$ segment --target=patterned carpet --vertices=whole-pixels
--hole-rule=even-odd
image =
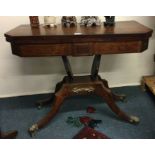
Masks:
[[[109,108],[102,99],[96,96],[81,96],[71,97],[65,100],[63,105],[60,111],[56,117],[52,121],[48,126],[38,132],[34,138],[39,139],[70,139],[76,135],[80,131],[82,127],[78,128],[66,123],[67,118],[70,116],[75,117],[84,116],[88,116],[93,118],[102,120],[102,123],[98,125],[95,129],[103,133],[109,137],[115,139],[155,139],[155,106],[154,97],[149,93],[141,91],[140,87],[136,86],[130,87],[113,88],[113,92],[126,94],[127,96],[126,102],[117,102],[120,108],[126,112],[126,113],[138,116],[140,118],[140,122],[138,125],[134,125],[124,122],[117,117]],[[35,95],[29,96],[0,99],[0,123],[2,131],[7,131],[15,129],[19,131],[17,138],[20,139],[27,139],[31,138],[28,133],[27,130],[30,126],[41,118],[49,111],[50,105],[39,110],[36,108],[35,101],[46,98],[50,94],[44,94],[40,95]],[[87,113],[86,110],[88,106],[92,106],[96,108],[96,112],[91,114]]]

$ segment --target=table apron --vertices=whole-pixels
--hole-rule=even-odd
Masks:
[[[147,49],[148,47],[148,40],[139,40],[137,41],[129,41],[109,42],[98,42],[78,43],[68,43],[48,44],[20,44],[12,43],[12,48],[13,54],[23,57],[28,57],[55,56],[89,56],[97,54],[103,55],[101,54],[111,54],[130,53],[136,53],[141,52]]]

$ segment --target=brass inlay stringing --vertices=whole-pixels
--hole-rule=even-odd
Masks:
[[[77,87],[73,88],[72,92],[73,90],[73,92],[78,94],[78,93],[82,92],[86,92],[89,93],[94,91],[95,89],[93,87],[89,86],[90,87]]]

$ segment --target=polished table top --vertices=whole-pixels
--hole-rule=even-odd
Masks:
[[[21,25],[10,31],[5,34],[6,40],[10,42],[12,46],[13,55],[14,54],[25,57],[49,56],[60,56],[62,55],[81,56],[99,54],[110,54],[125,53],[129,53],[142,52],[148,48],[148,41],[149,37],[151,37],[153,30],[135,21],[119,21],[121,22],[116,22],[115,26],[111,27],[104,27],[103,25],[94,27],[88,27],[77,25],[76,27],[66,28],[59,24],[56,28],[46,28],[42,25],[38,28],[33,28],[29,25]]]

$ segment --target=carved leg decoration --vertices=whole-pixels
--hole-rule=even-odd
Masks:
[[[29,129],[28,131],[31,136],[33,136],[37,130],[38,130],[42,128],[48,124],[57,113],[59,111],[60,107],[61,106],[66,95],[65,93],[67,93],[63,90],[60,90],[59,92],[55,94],[55,98],[54,103],[52,107],[50,112],[46,113],[48,114],[38,122],[37,123],[32,125]]]
[[[101,86],[97,86],[96,89],[96,94],[102,97],[106,102],[110,108],[117,116],[126,121],[134,124],[135,122],[135,124],[139,123],[139,118],[135,116],[129,116],[122,111],[120,109],[115,103],[115,101],[113,95],[111,93],[110,89],[107,88],[103,85],[99,85]]]
[[[1,133],[0,131],[0,139],[12,139],[16,138],[16,137],[18,133],[17,131],[13,131],[6,133]]]

